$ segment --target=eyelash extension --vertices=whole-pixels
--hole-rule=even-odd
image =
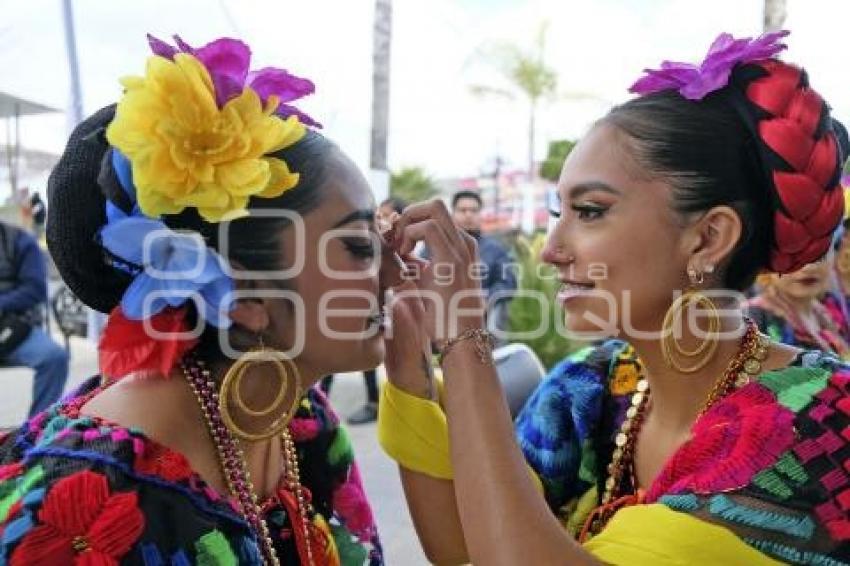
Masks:
[[[363,258],[373,258],[377,254],[370,239],[361,239],[362,243],[354,240],[342,240],[349,252],[358,257]]]
[[[599,218],[607,212],[607,207],[594,206],[588,205],[575,205],[570,207],[578,216],[580,220],[594,220]],[[561,210],[549,209],[549,215],[556,219],[560,219],[562,215]],[[593,215],[590,219],[585,216],[589,214]]]
[[[607,211],[607,207],[604,207],[592,205],[574,205],[570,208],[575,212],[576,212],[579,219],[589,221],[601,218]],[[586,215],[592,216],[590,218]]]

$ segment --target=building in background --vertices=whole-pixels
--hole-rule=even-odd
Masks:
[[[511,168],[500,171],[498,175],[481,174],[476,176],[442,179],[438,181],[442,197],[447,198],[459,190],[471,190],[479,193],[483,201],[482,216],[482,230],[486,233],[508,233],[520,231],[530,233],[547,228],[549,217],[549,202],[555,187],[555,183],[539,178],[530,183],[524,170]]]

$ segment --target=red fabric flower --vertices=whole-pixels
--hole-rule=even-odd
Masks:
[[[118,378],[139,371],[154,371],[167,378],[183,355],[197,344],[197,339],[161,338],[153,338],[146,333],[144,321],[131,320],[125,317],[120,307],[116,307],[111,313],[99,345],[99,358],[101,370],[107,377]],[[167,308],[151,318],[148,324],[159,333],[168,333],[174,336],[189,330],[185,320],[186,309]]]
[[[120,559],[127,553],[144,530],[144,516],[137,506],[137,495],[133,491],[110,495],[106,476],[86,470],[59,480],[48,493],[38,514],[40,525],[27,534],[11,556],[10,566],[71,564],[88,566],[118,564]]]
[[[794,443],[793,412],[778,403],[773,393],[759,383],[752,383],[734,393],[713,407],[694,424],[691,438],[673,455],[648,491],[646,501],[652,503],[665,494],[688,492],[707,494],[745,487],[757,473],[773,464]]]
[[[147,442],[143,453],[137,456],[134,463],[134,469],[139,473],[158,476],[171,482],[178,482],[189,478],[194,474],[187,459],[181,454],[156,443]]]

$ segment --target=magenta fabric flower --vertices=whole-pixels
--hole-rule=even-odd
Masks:
[[[292,102],[314,92],[315,86],[310,80],[293,75],[286,70],[268,67],[255,71],[250,71],[251,51],[247,44],[236,39],[222,38],[213,41],[199,48],[192,47],[181,39],[178,35],[173,36],[177,48],[149,34],[148,41],[153,54],[172,60],[176,53],[183,52],[193,55],[204,65],[210,74],[214,87],[218,106],[223,107],[226,102],[241,93],[245,87],[250,87],[259,95],[264,104],[270,96],[278,96],[279,104],[275,113],[284,118],[295,114],[303,124],[319,128],[321,124],[308,115],[288,103]]]
[[[791,32],[783,31],[767,33],[755,39],[748,38],[736,39],[728,33],[721,34],[712,44],[704,60],[698,65],[682,62],[664,61],[658,70],[645,69],[643,76],[630,87],[630,92],[642,95],[668,90],[675,89],[684,97],[691,100],[700,100],[710,93],[727,86],[733,69],[736,65],[770,58],[788,47],[779,41]]]

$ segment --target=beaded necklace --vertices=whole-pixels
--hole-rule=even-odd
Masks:
[[[191,355],[185,357],[182,363],[183,372],[193,391],[204,414],[207,425],[217,451],[222,471],[230,493],[235,496],[245,518],[258,535],[265,564],[276,566],[280,565],[272,540],[252,483],[242,450],[222,420],[219,407],[219,398],[216,385],[204,363],[195,356]],[[297,501],[300,520],[301,533],[305,542],[307,565],[314,565],[308,515],[308,504],[300,481],[297,455],[291,435],[286,428],[282,434],[283,450],[285,459],[287,488],[293,493]],[[295,518],[291,518],[292,527],[296,529]]]
[[[650,403],[649,383],[644,377],[638,381],[636,392],[632,394],[631,402],[619,431],[615,438],[615,447],[611,461],[607,468],[608,476],[606,480],[600,506],[596,508],[586,522],[579,539],[581,541],[585,540],[589,534],[598,534],[618,509],[625,506],[643,502],[643,491],[637,489],[634,456],[638,437]],[[738,351],[712,389],[697,416],[697,420],[714,404],[748,382],[761,372],[762,363],[767,357],[768,339],[759,333],[757,325],[751,319],[746,319],[746,329]],[[623,483],[627,476],[631,479],[631,492],[627,492]]]

